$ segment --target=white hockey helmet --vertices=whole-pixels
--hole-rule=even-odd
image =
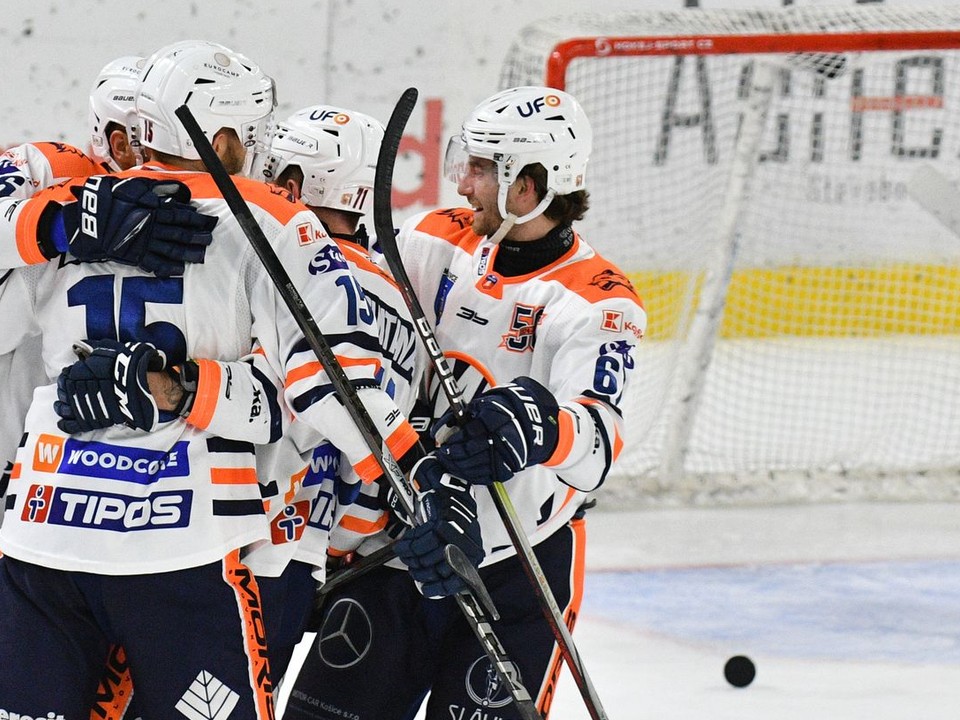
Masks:
[[[509,225],[526,222],[543,213],[555,195],[562,195],[585,189],[586,166],[592,147],[592,132],[589,121],[577,100],[566,92],[544,86],[524,86],[501,91],[477,105],[462,124],[461,134],[449,142],[445,162],[445,172],[450,179],[458,181],[467,155],[491,160],[496,164],[499,188],[498,209]],[[520,218],[508,214],[506,210],[507,191],[525,166],[540,163],[547,171],[547,193],[535,210]]]
[[[274,81],[247,58],[219,44],[203,41],[181,41],[164,47],[154,53],[146,62],[136,94],[135,104],[139,119],[143,146],[182,158],[196,160],[201,158],[175,112],[177,108],[186,103],[209,141],[223,128],[233,129],[247,150],[243,173],[248,175],[255,154],[264,150],[275,105]]]
[[[365,213],[372,194],[377,160],[384,133],[384,125],[374,118],[358,112],[328,105],[315,105],[297,111],[286,120],[276,123],[268,151],[264,154],[260,172],[267,181],[273,181],[290,166],[299,166],[304,175],[300,199],[309,207],[326,207],[359,214]]]
[[[130,143],[138,157],[140,153],[138,140],[139,128],[134,103],[134,95],[145,59],[139,56],[123,56],[112,61],[103,67],[92,86],[89,98],[89,125],[91,132],[91,152],[96,159],[106,164],[116,171],[122,170],[111,156],[109,140],[106,131],[109,123],[116,123],[125,129]]]

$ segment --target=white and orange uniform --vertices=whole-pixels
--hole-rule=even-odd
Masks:
[[[634,368],[636,347],[647,326],[642,302],[621,272],[576,235],[570,249],[556,261],[527,275],[506,278],[492,271],[498,247],[472,232],[472,209],[438,210],[414,216],[404,224],[397,238],[409,277],[466,396],[467,401],[479,390],[523,376],[531,377],[552,392],[561,407],[559,443],[554,455],[543,465],[526,468],[504,484],[533,546],[567,524],[589,493],[599,487],[623,446],[623,418],[619,407]],[[514,554],[514,549],[487,490],[474,487],[486,552],[485,567]],[[433,388],[437,416],[445,410],[445,399]]]
[[[41,190],[74,177],[82,177],[109,171],[75,147],[63,143],[41,142],[13,147],[0,154],[0,211],[34,195]],[[23,422],[32,397],[34,388],[49,381],[40,362],[40,342],[38,336],[26,337],[14,350],[0,355],[0,404],[5,410],[0,416],[0,467],[12,461],[23,431]],[[8,269],[0,272],[0,287],[8,280],[12,271]],[[17,252],[14,240],[11,236],[6,244],[10,252]],[[11,267],[18,267],[23,263],[17,257]],[[3,504],[0,498],[0,521],[3,516]]]
[[[271,537],[249,548],[244,554],[244,562],[259,575],[278,575],[291,559],[313,565],[315,579],[323,582],[327,555],[342,556],[356,549],[364,539],[381,531],[387,525],[388,515],[380,506],[377,488],[368,483],[356,493],[349,493],[353,502],[341,503],[342,486],[356,484],[359,479],[353,467],[341,463],[339,449],[313,428],[300,421],[294,421],[277,444],[259,449],[258,467],[271,486],[276,483],[278,494],[270,499]],[[379,345],[383,361],[383,371],[378,378],[379,384],[406,416],[414,404],[424,369],[423,352],[408,310],[393,278],[371,260],[370,254],[358,244],[348,241],[336,240],[376,319]]]
[[[217,405],[236,387],[239,374],[229,372],[229,364],[250,355],[256,338],[272,376],[284,378],[284,401],[298,419],[335,443],[363,480],[378,475],[366,445],[333,392],[332,385],[273,286],[263,266],[208,175],[154,165],[119,174],[176,179],[189,186],[197,210],[220,218],[204,263],[188,265],[182,277],[158,278],[124,264],[53,262],[14,273],[15,285],[0,293],[0,310],[27,300],[30,312],[18,326],[24,336],[39,329],[43,339],[43,361],[50,378],[74,360],[70,348],[75,339],[107,337],[148,341],[163,349],[172,362],[201,357],[201,385],[190,417],[166,422],[149,434],[118,426],[70,437],[59,431],[53,407],[55,384],[37,390],[26,420],[26,434],[10,484],[7,517],[0,531],[0,551],[36,565],[111,575],[154,573],[217,562],[233,550],[269,536],[251,443],[223,439],[229,429],[218,427]],[[394,454],[400,456],[416,442],[416,434],[377,383],[382,370],[376,322],[338,247],[329,241],[313,214],[284,193],[257,182],[237,179],[238,186],[313,316],[325,334]],[[27,249],[40,210],[22,203],[0,222],[17,227],[21,246]],[[54,188],[30,202],[67,201],[66,188]],[[16,331],[0,340],[0,351],[7,351],[19,341]],[[266,431],[259,415],[243,420]]]

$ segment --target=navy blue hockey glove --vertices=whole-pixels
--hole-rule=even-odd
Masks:
[[[58,427],[66,433],[72,434],[124,424],[132,428],[149,431],[158,423],[158,408],[148,388],[147,370],[162,371],[166,364],[165,355],[149,343],[133,342],[122,343],[111,340],[98,340],[92,344],[78,343],[74,346],[80,358],[73,364],[63,369],[58,378],[58,399],[54,404],[54,409],[59,416]]]
[[[191,194],[186,185],[174,180],[157,180],[141,177],[121,178],[110,176],[93,176],[84,185],[70,188],[79,201],[62,206],[59,224],[55,219],[51,229],[52,242],[60,252],[67,251],[82,262],[97,262],[111,260],[141,268],[162,277],[183,274],[186,263],[202,263],[218,218],[201,214],[189,204]]]
[[[545,462],[557,448],[559,433],[557,401],[547,389],[529,377],[518,377],[511,383],[489,389],[473,399],[466,408],[467,421],[457,428],[451,411],[442,416],[434,427],[434,435],[443,442],[435,454],[444,470],[474,484],[487,484],[506,481],[522,469]]]
[[[454,595],[466,589],[467,585],[452,569],[445,558],[444,549],[450,543],[461,549],[472,564],[478,566],[485,556],[475,501],[471,493],[469,484],[444,472],[432,453],[421,459],[413,469],[411,477],[417,487],[417,514],[420,524],[406,530],[394,545],[397,555],[407,566],[413,579],[418,582],[423,596],[433,598]]]

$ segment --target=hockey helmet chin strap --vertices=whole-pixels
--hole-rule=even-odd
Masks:
[[[557,193],[553,189],[548,190],[544,197],[532,211],[521,217],[506,211],[506,203],[507,195],[510,185],[501,183],[498,194],[498,210],[504,219],[496,232],[489,239],[490,243],[497,244],[510,232],[514,225],[525,223],[543,214]]]

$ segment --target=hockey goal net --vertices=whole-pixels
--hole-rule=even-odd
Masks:
[[[770,502],[818,499],[960,499],[960,241],[910,197],[907,184],[918,167],[931,167],[953,181],[960,176],[960,8],[923,10],[862,6],[848,9],[794,8],[766,11],[679,11],[557,18],[524,29],[505,60],[500,86],[543,84],[565,89],[580,100],[592,122],[595,144],[587,174],[592,206],[578,230],[631,277],[649,312],[648,334],[637,349],[638,383],[626,409],[629,431],[622,457],[599,497],[661,502]]]

